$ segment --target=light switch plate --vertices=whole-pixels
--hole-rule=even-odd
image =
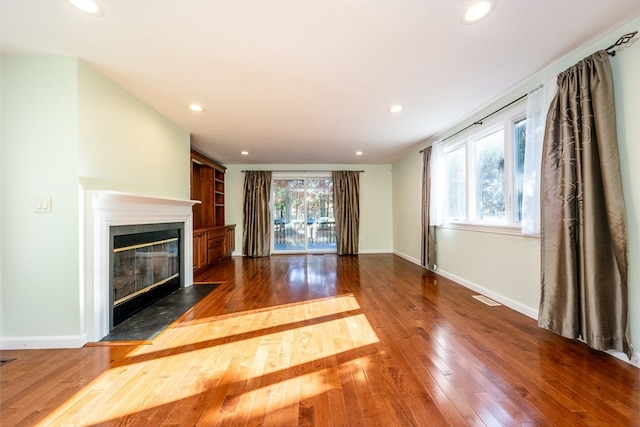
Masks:
[[[50,197],[37,197],[35,200],[35,212],[38,213],[51,213],[52,209],[52,198]]]

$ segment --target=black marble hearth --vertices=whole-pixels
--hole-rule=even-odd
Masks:
[[[128,318],[113,328],[108,335],[101,340],[101,342],[126,341],[139,341],[152,340],[179,317],[219,286],[219,284],[197,284],[186,288],[181,288]]]

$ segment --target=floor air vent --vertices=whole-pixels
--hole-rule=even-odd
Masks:
[[[501,304],[485,296],[481,295],[475,295],[472,297],[480,301],[489,306],[501,306]]]

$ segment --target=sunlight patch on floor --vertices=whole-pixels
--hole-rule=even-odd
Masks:
[[[187,345],[210,345],[218,340],[229,341],[235,338],[240,339],[260,331],[269,332],[269,329],[277,328],[284,329],[302,322],[322,321],[324,317],[328,317],[343,313],[359,310],[360,306],[353,295],[344,295],[335,297],[318,299],[306,302],[290,304],[264,309],[241,312],[181,323],[175,324],[164,332],[162,343],[172,343],[173,347],[181,347]],[[138,355],[157,351],[156,346],[138,346],[130,355]],[[189,333],[184,333],[183,328],[189,328]]]
[[[220,404],[228,408],[243,404],[255,409],[255,401],[266,400],[267,410],[276,410],[291,404],[303,396],[312,396],[340,386],[338,368],[325,368],[325,361],[330,360],[334,363],[337,356],[361,360],[361,355],[349,355],[350,351],[376,343],[379,339],[363,313],[352,313],[360,308],[353,296],[340,296],[217,318],[209,318],[207,322],[175,329],[164,334],[152,346],[139,346],[122,359],[113,361],[110,368],[43,420],[40,425],[57,425],[61,424],[90,425],[116,420],[129,415],[148,411],[152,413],[163,406],[180,401],[197,401],[206,395],[222,393]],[[354,376],[363,369],[359,361],[350,361],[342,363],[355,371]],[[210,410],[217,412],[223,409],[213,406]]]
[[[340,377],[351,376],[359,382],[366,382],[366,376],[361,373],[369,363],[368,358],[360,357],[330,368],[315,371],[284,380],[276,384],[269,384],[246,392],[237,397],[239,407],[243,406],[243,402],[255,402],[250,405],[244,404],[248,408],[247,417],[259,419],[264,415],[265,411],[272,412],[283,410],[294,410],[298,413],[298,402],[302,402],[315,396],[333,389],[338,389],[342,387]],[[222,411],[209,419],[215,419],[220,423],[224,424],[225,420],[237,420],[239,412],[237,406],[233,412]]]

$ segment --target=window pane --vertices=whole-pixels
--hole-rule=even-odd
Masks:
[[[504,131],[500,130],[475,141],[476,200],[476,216],[478,220],[489,221],[504,221],[505,217],[504,184]]]
[[[513,129],[514,133],[514,202],[513,209],[514,221],[520,223],[522,219],[522,208],[523,188],[524,166],[526,135],[526,120],[524,119],[514,123]]]
[[[336,250],[335,226],[333,200],[333,183],[331,178],[312,178],[307,180],[307,190],[306,194],[307,200],[307,248],[310,250]]]
[[[273,184],[274,216],[273,232],[274,240],[274,251],[319,251],[330,252],[336,250],[333,198],[333,184],[331,178],[307,178],[305,179],[274,179]]]
[[[304,180],[300,179],[293,179],[291,180],[274,180],[273,186],[274,204],[274,241],[275,250],[305,250],[305,239]]]
[[[445,154],[446,184],[445,192],[446,198],[446,217],[448,221],[459,220],[466,220],[467,216],[466,211],[466,154],[465,145],[458,148]]]

